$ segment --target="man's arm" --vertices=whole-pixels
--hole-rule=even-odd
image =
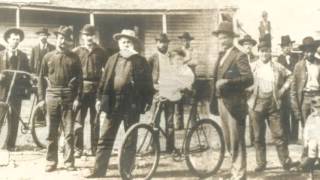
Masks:
[[[32,73],[36,73],[35,70],[36,72],[35,67],[35,54],[34,49],[33,47],[31,51],[30,62],[30,69]]]
[[[296,66],[295,66],[292,77],[292,81],[290,89],[290,96],[291,108],[293,109],[294,115],[297,120],[301,120],[301,114],[299,106],[297,91],[297,78],[299,70],[298,68],[300,67]]]
[[[48,74],[48,64],[49,56],[48,54],[44,56],[42,64],[40,69],[40,73],[38,79],[38,89],[39,101],[41,101],[45,100],[45,92],[47,83],[49,83],[50,82],[46,82],[45,76],[46,78]]]
[[[75,69],[75,73],[78,84],[79,82],[78,86],[77,95],[76,99],[79,100],[80,100],[81,96],[82,98],[83,88],[83,76],[81,63],[79,58],[76,54],[75,58],[76,57]]]
[[[239,55],[238,59],[236,60],[236,64],[238,68],[240,75],[239,77],[236,77],[232,79],[228,79],[228,80],[227,84],[233,86],[233,85],[238,86],[242,86],[240,87],[246,88],[253,84],[253,77],[250,66],[248,60],[247,56],[246,55],[242,53],[243,54]]]
[[[279,91],[280,91],[280,96],[282,96],[284,92],[288,90],[290,87],[293,80],[293,77],[291,72],[286,68],[280,64],[279,63],[279,68],[280,72],[285,79],[285,81]]]

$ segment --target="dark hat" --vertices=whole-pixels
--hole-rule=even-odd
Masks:
[[[90,35],[95,35],[96,31],[96,29],[93,25],[87,24],[85,25],[84,25],[81,31],[80,32],[80,33]]]
[[[296,41],[292,41],[289,35],[284,35],[286,36],[281,36],[281,41],[280,45],[281,47],[290,45],[291,44],[295,42]]]
[[[68,26],[62,26],[64,25],[60,26],[58,30],[53,33],[57,36],[59,34],[63,35],[66,39],[66,40],[71,41],[72,41],[72,37],[71,39],[73,33],[71,28]]]
[[[15,34],[19,34],[20,38],[20,41],[23,41],[24,39],[24,33],[21,29],[17,28],[11,28],[7,30],[4,34],[4,39],[7,43],[7,40],[12,33]]]
[[[171,58],[174,54],[176,54],[180,56],[185,57],[186,55],[185,51],[180,48],[179,48],[172,50],[169,54]]]
[[[270,41],[262,40],[259,42],[258,49],[259,50],[266,48],[271,48],[271,44],[268,42]]]
[[[308,49],[312,51],[313,52],[315,52],[317,48],[319,45],[319,41],[316,41],[312,38],[314,37],[309,36],[307,37],[305,37],[302,42],[302,45],[299,46],[299,49],[302,51],[306,51]]]
[[[50,34],[48,30],[48,28],[43,27],[37,31],[36,34],[38,34],[38,35],[42,33],[47,35],[48,37]]]
[[[220,23],[217,30],[213,31],[212,34],[216,36],[221,33],[224,33],[229,34],[233,36],[239,36],[235,34],[233,30],[233,26],[232,22],[226,21],[224,21]]]
[[[156,42],[157,41],[166,42],[170,42],[170,41],[166,33],[160,33],[159,35],[155,37]]]
[[[132,30],[128,29],[124,29],[120,32],[122,33],[117,33],[113,35],[113,39],[116,41],[118,41],[121,37],[125,37],[130,39],[135,43],[139,43],[139,40],[137,36],[136,37],[136,32]]]
[[[245,35],[243,38],[238,41],[240,45],[242,45],[246,42],[248,42],[252,44],[254,46],[258,43],[249,35]]]
[[[180,39],[185,39],[190,41],[195,39],[194,38],[194,37],[191,36],[189,32],[185,32],[180,36],[177,37]]]
[[[315,96],[311,101],[313,107],[320,107],[320,96]]]

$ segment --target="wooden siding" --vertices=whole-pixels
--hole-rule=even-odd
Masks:
[[[215,11],[212,11],[212,13],[206,13],[199,15],[167,15],[167,33],[170,40],[169,50],[171,50],[180,47],[180,40],[177,38],[184,32],[189,32],[196,39],[192,41],[192,46],[194,49],[194,58],[198,60],[199,64],[196,69],[197,76],[204,77],[210,77],[210,75],[213,60],[216,56],[216,52],[217,48],[214,37],[212,37],[211,33],[217,24],[217,15]],[[156,35],[162,32],[162,16],[149,16],[145,18],[145,35],[144,44],[146,58],[150,56],[156,51],[155,38]]]

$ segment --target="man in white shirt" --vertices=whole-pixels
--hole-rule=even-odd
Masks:
[[[289,170],[293,165],[291,158],[289,157],[288,144],[283,129],[283,127],[280,116],[281,98],[284,93],[289,89],[291,81],[291,72],[277,62],[272,61],[271,48],[267,41],[261,41],[259,45],[259,59],[251,65],[254,78],[254,84],[249,88],[252,93],[248,101],[250,119],[252,120],[254,132],[256,153],[256,159],[257,165],[255,169],[256,172],[260,172],[265,170],[267,165],[266,152],[266,144],[265,140],[266,132],[266,120],[268,119],[269,126],[276,148],[280,162],[284,170]]]

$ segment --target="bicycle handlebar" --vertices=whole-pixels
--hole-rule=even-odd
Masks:
[[[1,73],[9,72],[14,73],[27,75],[32,77],[34,75],[26,71],[18,70],[13,70],[5,69],[7,70],[2,70]]]

